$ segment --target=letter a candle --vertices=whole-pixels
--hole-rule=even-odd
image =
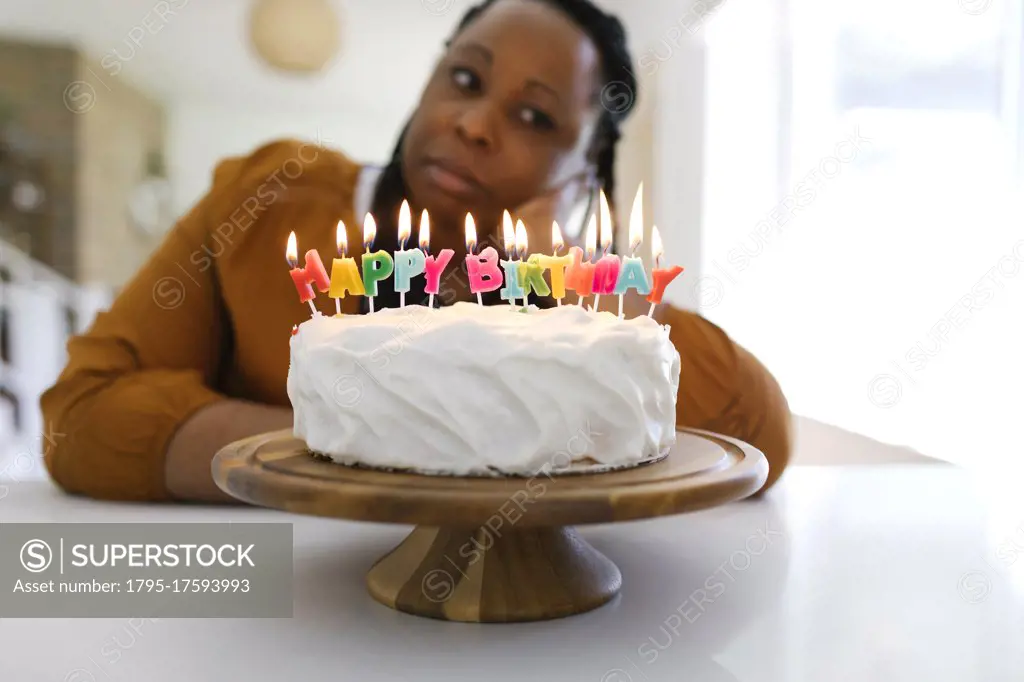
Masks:
[[[297,241],[295,233],[291,231],[286,246],[286,260],[290,268],[290,274],[296,287],[301,302],[308,303],[313,315],[319,314],[313,302],[315,295],[312,284],[316,285],[320,292],[328,292],[331,283],[317,251],[311,248],[305,255],[304,268],[298,268]]]
[[[630,242],[630,256],[624,258],[614,293],[619,296],[619,304],[618,315],[620,319],[624,317],[623,305],[624,295],[629,288],[634,288],[640,294],[645,296],[649,294],[651,287],[641,259],[635,255],[643,239],[643,214],[642,193],[643,189],[642,182],[635,198],[630,218],[629,230]]]
[[[374,313],[374,298],[378,292],[378,282],[383,280],[390,276],[394,270],[394,261],[391,255],[383,250],[373,253],[369,253],[376,238],[376,224],[371,214],[367,213],[364,223],[364,245],[365,251],[362,256],[363,276],[364,287],[369,298],[370,313]]]
[[[365,294],[360,274],[354,258],[347,257],[347,233],[345,223],[339,220],[337,227],[336,238],[338,258],[333,259],[330,283],[329,296],[335,299],[336,305],[336,314],[340,314],[340,299],[345,297],[347,293],[360,296]]]

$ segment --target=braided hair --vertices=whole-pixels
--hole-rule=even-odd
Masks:
[[[634,107],[638,87],[623,25],[618,18],[605,12],[590,0],[539,0],[559,9],[577,24],[592,40],[601,56],[602,78],[600,94],[601,114],[595,133],[595,178],[611,203],[614,194],[616,146],[621,136],[621,125]],[[407,123],[395,146],[391,159],[381,173],[370,209],[378,224],[377,248],[391,252],[397,250],[397,218],[400,204],[408,195],[408,188],[401,167],[402,150],[408,127]],[[479,17],[498,0],[484,0],[471,7],[461,19],[447,45]],[[393,280],[389,278],[379,284],[376,308],[397,307],[399,297],[393,288]],[[424,278],[414,278],[407,300],[416,303],[425,302]],[[498,302],[496,296],[486,297],[488,303]],[[368,301],[363,297],[364,312],[368,312]],[[443,290],[440,303],[446,304]]]

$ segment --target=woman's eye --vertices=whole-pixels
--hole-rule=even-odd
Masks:
[[[549,130],[555,128],[554,120],[549,116],[540,110],[530,107],[525,107],[520,110],[519,116],[523,123],[541,130]]]
[[[472,70],[461,67],[454,67],[451,72],[452,80],[459,89],[470,92],[478,92],[481,88],[481,80]]]

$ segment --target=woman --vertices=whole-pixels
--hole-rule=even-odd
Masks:
[[[286,387],[289,329],[309,316],[286,274],[282,253],[289,231],[296,231],[301,249],[315,248],[327,258],[335,249],[335,227],[340,218],[347,224],[349,245],[361,244],[362,215],[370,209],[378,220],[378,247],[393,251],[399,202],[408,197],[415,214],[426,208],[432,220],[432,249],[453,248],[464,253],[463,228],[466,211],[473,212],[484,238],[493,238],[503,210],[511,207],[533,227],[542,227],[591,194],[595,182],[612,194],[616,143],[627,106],[601,106],[610,84],[636,90],[621,24],[586,0],[488,0],[466,14],[433,74],[389,164],[379,175],[338,153],[293,141],[278,142],[218,165],[210,192],[181,220],[162,245],[88,332],[69,343],[69,365],[41,401],[45,421],[64,436],[46,448],[45,459],[50,474],[64,490],[103,499],[227,501],[211,478],[211,458],[221,446],[248,435],[292,426]],[[770,485],[782,471],[790,454],[790,412],[777,384],[756,359],[701,317],[663,305],[657,312],[682,356],[678,423],[735,436],[759,447],[770,459]],[[471,297],[461,277],[447,278],[443,303]],[[544,229],[530,235],[538,251],[545,248]],[[377,305],[393,305],[393,291],[384,290]],[[345,312],[355,313],[358,299],[348,297]]]

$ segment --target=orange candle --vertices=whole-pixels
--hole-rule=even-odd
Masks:
[[[655,306],[661,302],[665,289],[685,269],[679,266],[673,266],[663,269],[659,269],[660,260],[664,253],[664,247],[657,226],[652,226],[652,254],[656,263],[652,273],[653,283],[651,292],[645,299],[651,303],[648,316],[653,317]]]

